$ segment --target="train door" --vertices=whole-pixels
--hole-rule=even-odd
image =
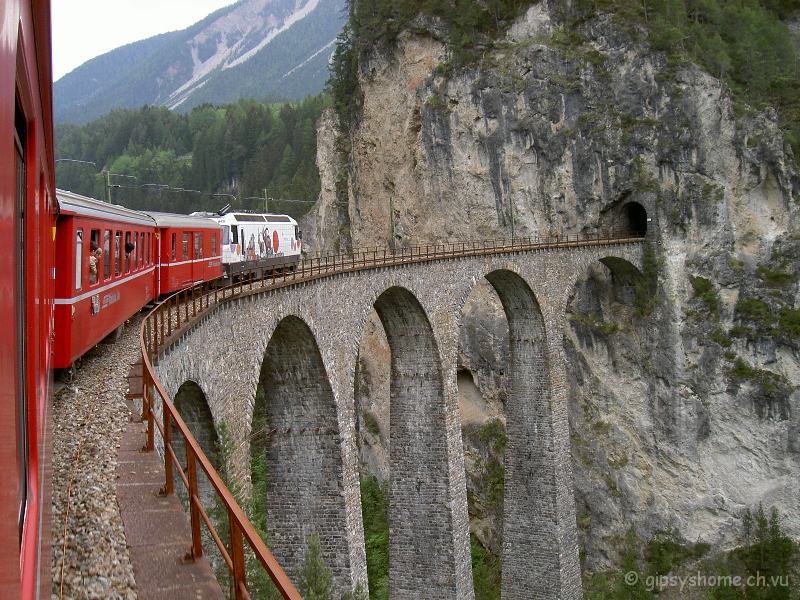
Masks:
[[[191,266],[192,282],[196,282],[203,279],[203,266],[202,262],[203,254],[202,232],[192,232],[193,242],[193,253]]]
[[[15,277],[16,330],[17,366],[15,376],[17,450],[18,488],[18,524],[20,540],[21,538],[28,496],[28,461],[29,457],[28,422],[28,406],[26,388],[26,357],[25,262],[25,209],[27,205],[26,183],[27,171],[25,163],[26,149],[26,122],[20,109],[17,104],[15,118],[16,186],[14,214],[15,226]]]

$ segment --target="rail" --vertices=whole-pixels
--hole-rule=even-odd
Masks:
[[[165,477],[164,494],[174,494],[174,467],[188,493],[192,540],[189,558],[199,558],[203,553],[201,529],[204,524],[231,574],[235,600],[248,600],[244,546],[246,542],[283,597],[290,600],[302,598],[254,528],[184,422],[154,372],[153,366],[164,350],[219,304],[238,298],[347,272],[452,258],[526,251],[642,242],[643,236],[611,232],[592,234],[576,234],[544,238],[534,237],[420,245],[392,250],[383,247],[359,248],[347,254],[315,255],[298,262],[272,266],[221,287],[215,281],[185,289],[168,297],[154,308],[143,321],[140,332],[143,372],[143,396],[142,417],[147,423],[146,451],[155,450],[155,429],[159,430],[163,441]],[[227,547],[200,501],[198,486],[198,463],[227,512],[230,533]],[[185,441],[186,467],[182,465],[173,447],[173,424]],[[160,398],[162,421],[156,418],[155,403]]]

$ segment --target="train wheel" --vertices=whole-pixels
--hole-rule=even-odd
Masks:
[[[117,342],[122,336],[124,329],[124,323],[120,325],[105,338],[103,339],[101,343],[106,344],[112,344]]]

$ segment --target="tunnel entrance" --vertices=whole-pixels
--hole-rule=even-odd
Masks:
[[[623,208],[624,233],[630,235],[640,237],[644,237],[647,232],[647,226],[648,220],[647,213],[644,207],[637,202],[627,202]]]

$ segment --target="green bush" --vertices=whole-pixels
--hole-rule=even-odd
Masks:
[[[796,339],[800,338],[800,310],[799,310],[786,307],[781,310],[779,316],[779,325],[781,332],[791,339],[797,340]]]
[[[367,563],[367,570],[369,586],[369,595],[372,600],[385,600],[389,596],[389,508],[388,489],[386,484],[381,484],[375,476],[367,474],[361,477],[361,496]]]
[[[753,298],[740,298],[735,309],[736,313],[741,319],[755,323],[758,326],[765,329],[770,328],[774,322],[774,317],[768,304],[759,299]]]
[[[792,273],[780,270],[772,269],[766,266],[762,265],[757,268],[757,274],[759,278],[763,280],[768,287],[777,288],[783,288],[792,284],[797,277]]]
[[[616,323],[604,321],[599,316],[588,313],[574,313],[570,315],[570,320],[585,326],[603,335],[610,335],[617,332],[619,328]]]
[[[362,413],[365,429],[370,433],[376,436],[380,436],[381,431],[379,423],[376,417],[369,411],[365,410]]]
[[[471,552],[473,583],[476,600],[500,600],[501,582],[501,563],[500,558],[482,546],[476,537],[472,534],[471,539]]]
[[[677,567],[690,560],[697,560],[706,554],[711,547],[706,543],[681,544],[677,531],[671,530],[664,532],[660,532],[653,536],[646,546],[644,555],[647,572],[657,575],[667,575]]]
[[[719,311],[720,303],[718,295],[711,281],[703,277],[693,275],[690,279],[694,292],[694,297],[700,299],[706,306],[711,314],[715,316],[719,316]]]

